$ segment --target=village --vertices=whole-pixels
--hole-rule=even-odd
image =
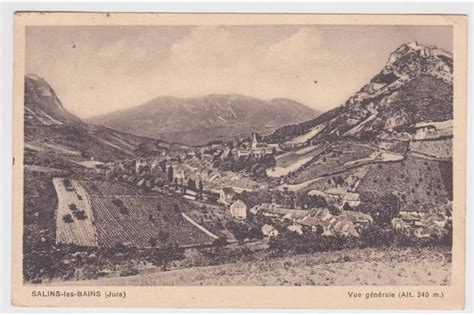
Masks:
[[[226,222],[234,221],[226,226],[222,226],[221,231],[228,242],[242,241],[257,237],[272,238],[285,231],[298,234],[311,233],[327,236],[333,235],[349,237],[359,237],[361,231],[374,222],[373,214],[364,211],[360,194],[349,187],[332,188],[322,191],[314,189],[301,192],[289,191],[287,187],[276,189],[270,186],[267,180],[261,180],[251,172],[262,164],[265,170],[274,168],[276,155],[288,153],[295,149],[266,143],[257,140],[258,135],[254,133],[247,139],[225,143],[215,143],[181,152],[163,153],[156,156],[116,161],[94,166],[94,170],[104,175],[105,181],[115,181],[127,183],[135,187],[139,193],[152,194],[160,194],[185,199],[197,208],[207,207],[220,209]],[[392,210],[379,209],[394,212],[386,223],[396,230],[405,231],[410,230],[416,238],[428,238],[434,235],[440,235],[450,218],[418,209],[412,210],[400,207],[399,197],[395,196]],[[208,228],[204,221],[213,221],[211,217],[198,216],[193,219]],[[258,229],[258,233],[247,235],[251,229]],[[213,233],[220,233],[214,229]]]

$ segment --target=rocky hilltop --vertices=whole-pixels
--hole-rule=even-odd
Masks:
[[[152,153],[156,154],[163,151],[159,141],[131,135],[100,126],[96,126],[85,122],[71,113],[65,108],[53,89],[46,80],[34,74],[27,74],[25,78],[25,111],[24,115],[25,145],[25,164],[46,165],[52,160],[62,165],[71,165],[80,166],[87,165],[91,160],[98,161],[109,161],[113,159],[130,157],[146,153]]]
[[[300,124],[281,128],[266,139],[271,142],[282,142],[304,134],[317,127],[317,132],[310,138],[319,139],[335,139],[346,138],[369,139],[393,137],[402,137],[407,133],[412,132],[415,124],[422,122],[443,121],[452,119],[453,88],[452,81],[453,61],[450,53],[433,46],[425,46],[414,42],[401,46],[390,55],[384,68],[342,105],[310,121]]]

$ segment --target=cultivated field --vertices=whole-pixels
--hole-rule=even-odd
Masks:
[[[427,157],[431,157],[448,160],[452,158],[452,138],[448,138],[444,139],[431,140],[419,141],[412,141],[410,144],[410,151],[420,153],[427,156]]]
[[[91,199],[93,208],[96,216],[96,224],[98,232],[98,244],[102,247],[112,247],[119,243],[129,247],[144,248],[155,247],[149,242],[153,239],[157,247],[162,247],[169,243],[181,247],[188,247],[202,245],[211,243],[213,239],[186,220],[182,215],[180,206],[171,204],[166,198],[138,196],[121,196],[121,198],[92,196]],[[117,206],[116,200],[120,200],[123,206]]]
[[[54,178],[53,183],[57,193],[58,199],[58,205],[56,219],[56,242],[63,244],[74,244],[82,246],[97,246],[96,232],[94,222],[94,215],[89,200],[88,196],[82,186],[75,181],[66,181],[61,178]],[[82,211],[82,216],[77,215],[78,211]],[[71,218],[68,220],[65,218]]]
[[[124,184],[93,181],[85,181],[67,180],[56,177],[53,181],[58,197],[58,205],[56,225],[56,243],[96,247],[113,247],[119,244],[127,247],[144,248],[156,247],[160,248],[170,245],[181,247],[191,247],[211,244],[214,238],[193,224],[181,214],[189,211],[191,205],[181,200],[162,195],[149,196],[136,194],[133,187]],[[77,217],[77,211],[83,211],[82,217]]]
[[[196,267],[179,270],[172,270],[167,272],[153,271],[129,277],[105,278],[91,281],[65,282],[66,285],[146,285],[150,286],[179,285],[284,285],[290,286],[309,285],[325,286],[337,285],[449,285],[451,281],[451,253],[441,248],[374,249],[368,248],[319,253],[274,259],[263,256],[257,258],[253,261],[209,267]]]
[[[401,206],[411,209],[418,209],[424,206],[429,208],[445,202],[449,199],[447,186],[445,188],[445,183],[451,181],[444,176],[441,162],[415,157],[409,155],[404,161],[391,163],[384,163],[374,164],[370,166],[369,170],[362,180],[357,189],[358,192],[369,192],[378,193],[390,191],[396,191],[401,193]]]
[[[368,158],[376,150],[368,145],[364,145],[352,143],[342,142],[335,145],[322,155],[304,168],[300,168],[294,175],[289,177],[288,184],[299,184],[315,178],[343,171],[349,167],[346,163],[357,160]]]

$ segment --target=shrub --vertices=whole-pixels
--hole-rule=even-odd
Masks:
[[[308,233],[301,235],[294,232],[286,231],[271,239],[270,240],[270,248],[275,256],[282,256],[288,254],[298,254],[320,252],[334,250],[338,250],[346,248],[351,248],[359,246],[359,242],[355,237],[335,236],[325,236],[314,233]]]
[[[155,237],[151,237],[153,238],[150,238],[149,243],[150,247],[152,247],[152,248],[157,246],[157,239]]]
[[[120,276],[120,277],[124,277],[136,275],[138,274],[138,269],[134,267],[130,267],[125,270],[121,271]]]
[[[180,260],[184,259],[184,249],[183,249],[171,244],[167,244],[167,245],[160,249],[154,249],[151,255],[151,262],[156,266],[161,266],[162,271],[166,271],[170,262],[174,260]]]
[[[360,236],[360,242],[362,247],[376,247],[387,246],[391,244],[393,240],[390,234],[386,230],[375,224],[371,224],[363,230],[361,231]]]
[[[369,193],[361,194],[361,203],[356,210],[371,215],[375,222],[382,227],[387,227],[391,226],[391,220],[398,215],[399,209],[399,202],[398,197],[390,193],[380,196],[373,194]]]
[[[72,184],[69,178],[64,178],[63,181],[64,186],[65,186],[67,187],[72,185]]]
[[[349,204],[348,202],[345,202],[343,206],[343,210],[348,211],[352,211],[353,209]]]
[[[74,221],[72,216],[69,214],[67,214],[63,216],[63,221],[66,223],[72,223]]]
[[[122,200],[116,198],[112,200],[112,202],[119,210],[120,214],[125,215],[129,215],[129,211],[128,210],[125,206]]]
[[[340,215],[341,213],[341,212],[338,207],[337,207],[334,205],[328,205],[327,208],[328,209],[330,214],[336,216]]]
[[[79,211],[77,211],[73,212],[74,216],[79,220],[85,220],[87,218],[87,214],[86,216],[85,211],[81,210]]]
[[[129,215],[129,213],[128,208],[127,210],[124,206],[123,208],[119,208],[119,210],[120,214],[125,215]]]
[[[112,202],[116,207],[121,208],[125,207],[122,200],[121,200],[117,198],[114,198]]]

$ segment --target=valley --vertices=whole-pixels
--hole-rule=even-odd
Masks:
[[[25,80],[24,276],[26,283],[68,282],[98,284],[102,282],[131,285],[138,282],[148,285],[190,284],[195,285],[251,285],[257,284],[280,285],[413,284],[406,279],[416,263],[422,261],[429,271],[442,270],[435,276],[416,273],[411,279],[421,284],[448,284],[449,280],[453,190],[452,167],[452,69],[449,54],[431,46],[409,43],[401,46],[390,55],[384,68],[342,105],[320,114],[286,98],[264,101],[240,95],[215,95],[186,99],[160,97],[134,109],[84,121],[68,112],[45,80],[34,75],[26,75]],[[359,253],[373,249],[375,257],[362,267],[358,262],[366,259]],[[366,276],[346,281],[355,270],[361,270]],[[260,273],[261,279],[249,278],[249,270]],[[341,270],[335,276],[328,275],[327,268]],[[421,261],[403,256],[416,255]]]

